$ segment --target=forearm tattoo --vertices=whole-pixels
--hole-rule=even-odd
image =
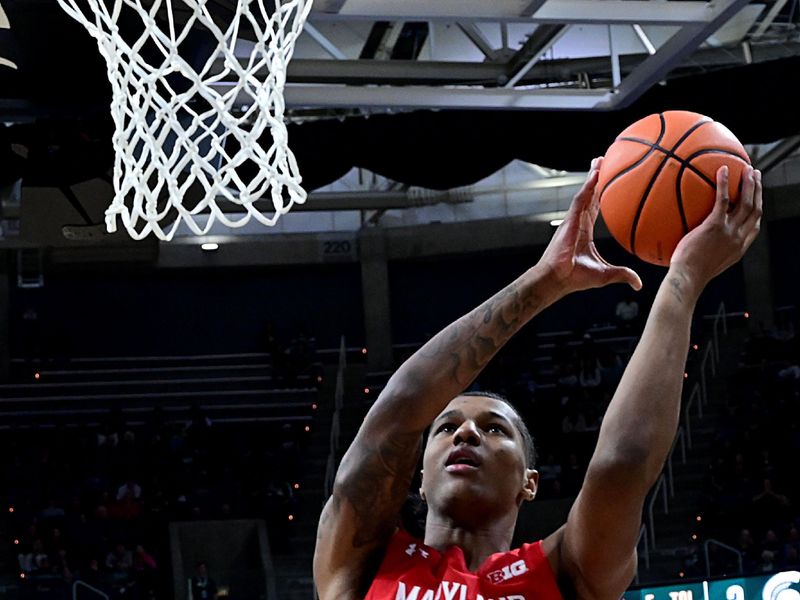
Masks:
[[[675,275],[670,277],[668,281],[673,296],[680,304],[684,304],[684,299],[683,288],[682,290],[684,276],[680,272]]]
[[[453,382],[464,386],[470,383],[514,333],[518,331],[542,305],[540,298],[531,291],[521,289],[516,281],[504,289],[483,304],[442,331],[420,350],[419,357],[434,362],[442,361]]]
[[[342,500],[346,500],[354,514],[356,532],[352,540],[352,547],[359,548],[387,538],[396,524],[391,517],[396,514],[407,495],[421,451],[422,435],[415,434],[397,434],[376,448],[363,444],[353,446],[354,455],[347,457],[340,468],[344,473],[351,472],[350,476],[345,475],[321,515],[318,533],[318,539],[325,535],[328,522],[331,517],[339,517]]]

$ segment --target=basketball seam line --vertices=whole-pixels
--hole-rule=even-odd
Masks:
[[[649,157],[655,151],[655,147],[651,146],[650,148],[643,156],[633,163],[613,176],[605,185],[601,191],[599,196],[598,201],[602,200],[603,195],[612,183],[627,173],[633,170]],[[659,114],[660,124],[660,130],[655,143],[658,144],[663,138],[666,132],[665,121],[662,114]],[[633,253],[633,248],[631,248],[631,252]]]
[[[687,164],[685,160],[668,149],[654,143],[638,138],[627,137],[625,138],[620,138],[621,140],[639,143],[661,152],[670,158],[672,158],[687,168],[691,169],[692,171],[711,185],[715,183],[701,171],[692,165],[691,164]]]
[[[657,179],[670,157],[669,154],[664,157],[651,178],[644,192],[635,215],[631,230],[631,238],[630,242],[631,248],[631,252],[635,255],[635,242],[636,232],[640,218],[649,195]],[[670,155],[699,128],[705,124],[713,122],[711,119],[703,118],[688,129],[669,150]],[[663,113],[659,115],[664,129],[666,128]],[[682,207],[679,207],[679,214],[681,213]],[[659,138],[656,143],[660,142]]]
[[[650,150],[630,165],[613,176],[605,185],[601,191],[600,195],[600,199],[609,186],[620,177],[634,169],[649,156],[659,147],[645,142],[642,140],[635,140],[631,138],[632,141],[640,141],[651,148]],[[665,132],[663,127],[657,139],[657,142],[661,140]]]
[[[676,178],[676,196],[678,203],[679,212],[684,231],[684,235],[690,231],[686,217],[682,194],[681,183],[684,172],[687,168],[697,175],[716,192],[716,182],[710,178],[704,173],[691,164],[692,159],[705,154],[711,154],[715,153],[724,154],[738,158],[750,165],[749,157],[743,157],[738,153],[720,148],[707,148],[695,152],[684,159],[669,150],[661,146],[639,138],[626,137],[619,139],[627,141],[638,143],[659,151],[672,158],[681,164],[680,169]]]
[[[627,137],[619,139],[626,141],[636,142],[662,152],[681,163],[684,168],[688,168],[700,177],[710,185],[715,187],[715,181],[710,178],[701,171],[692,165],[690,161],[700,155],[713,153],[717,153],[729,155],[738,158],[749,165],[751,162],[749,158],[735,152],[721,148],[706,148],[699,150],[688,156],[684,159],[665,148],[657,144],[638,138]]]

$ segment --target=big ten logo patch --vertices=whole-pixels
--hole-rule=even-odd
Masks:
[[[527,572],[527,566],[523,560],[519,560],[498,570],[488,573],[487,577],[491,583],[498,584],[523,574]]]

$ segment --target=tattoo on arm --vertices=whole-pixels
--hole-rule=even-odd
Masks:
[[[678,302],[682,304],[684,303],[684,298],[682,290],[682,283],[679,277],[676,276],[669,279],[669,284],[673,295]]]
[[[486,302],[448,327],[433,339],[429,347],[424,347],[418,355],[432,363],[448,356],[450,367],[449,371],[452,382],[463,386],[472,381],[510,337],[520,329],[541,305],[541,301],[534,293],[526,293],[513,283]]]
[[[356,447],[358,454],[346,460],[355,464],[345,467],[354,474],[345,478],[321,517],[318,537],[322,536],[328,520],[339,513],[342,499],[346,500],[355,514],[354,533],[352,544],[356,549],[388,538],[397,523],[395,519],[407,495],[421,451],[422,440],[420,434],[401,434],[376,449],[363,445]]]
[[[324,536],[329,522],[332,515],[338,515],[340,507],[340,498],[334,494],[331,498],[330,502],[325,504],[320,517],[317,534],[317,540],[320,540]]]

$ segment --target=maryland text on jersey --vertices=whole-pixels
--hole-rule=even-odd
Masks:
[[[485,597],[479,593],[470,592],[467,584],[456,582],[443,580],[435,590],[430,588],[424,589],[420,586],[408,586],[403,582],[398,582],[394,600],[527,600],[525,596],[520,594],[514,594],[492,598]]]

